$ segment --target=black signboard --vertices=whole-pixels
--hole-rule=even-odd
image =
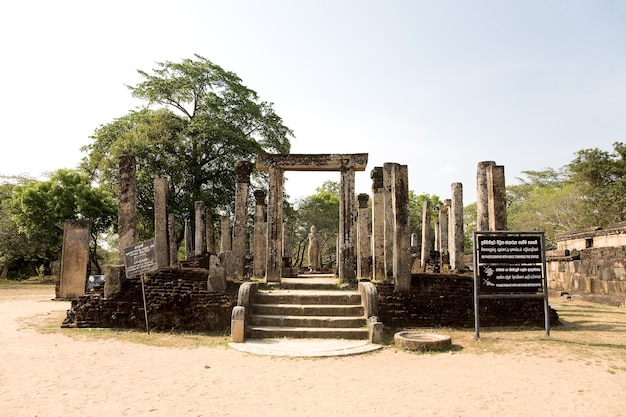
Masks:
[[[157,270],[158,268],[156,261],[155,250],[155,244],[154,240],[150,240],[129,247],[125,249],[125,257],[126,275],[128,278]]]
[[[526,293],[531,292],[536,293],[543,291],[544,261],[543,238],[540,234],[517,233],[507,234],[497,234],[485,232],[476,232],[475,243],[475,272],[479,293]]]
[[[544,233],[537,231],[475,231],[473,242],[474,246],[475,312],[475,318],[476,338],[479,338],[479,300],[487,298],[543,298],[545,314],[546,335],[549,335],[549,312],[545,256]]]

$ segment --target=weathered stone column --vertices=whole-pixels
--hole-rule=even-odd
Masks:
[[[347,283],[356,283],[356,268],[355,245],[356,235],[354,231],[355,221],[355,211],[354,207],[355,195],[355,172],[353,167],[349,166],[343,166],[340,175],[340,202],[339,225],[339,249],[338,270],[340,279]]]
[[[213,219],[213,214],[211,209],[207,208],[205,212],[206,237],[207,247],[207,252],[211,254],[217,254],[216,244],[215,237],[215,227]]]
[[[452,195],[450,208],[449,237],[450,266],[453,271],[461,271],[465,269],[464,260],[463,210],[463,192],[461,183],[453,183],[451,186],[451,191]]]
[[[119,264],[124,265],[125,261],[124,249],[137,243],[137,223],[136,200],[136,160],[134,155],[121,155],[119,161],[118,209],[118,226],[119,248]]]
[[[451,203],[451,199],[445,199],[443,204],[440,208],[439,215],[439,232],[440,244],[438,249],[440,252],[440,258],[442,269],[444,265],[449,265],[449,211]]]
[[[230,252],[232,248],[231,245],[231,236],[230,223],[230,219],[228,215],[221,215],[221,238],[220,251],[221,253]]]
[[[247,230],[247,222],[248,194],[250,182],[250,176],[252,169],[252,163],[248,161],[240,161],[236,162],[236,174],[237,179],[235,197],[235,211],[233,233],[233,262],[235,279],[242,279],[245,274],[245,257],[248,245]]]
[[[168,225],[169,247],[169,258],[171,267],[178,267],[178,244],[176,236],[176,219],[174,213],[168,213]]]
[[[421,265],[424,269],[430,258],[431,251],[433,247],[431,239],[432,239],[431,218],[431,202],[427,200],[423,202],[422,225],[422,232],[421,255]]]
[[[358,220],[357,237],[358,244],[357,259],[357,277],[360,279],[371,279],[370,256],[371,250],[369,234],[369,223],[368,208],[369,194],[362,193],[357,196],[359,204],[357,222]]]
[[[266,282],[280,282],[282,273],[282,243],[283,207],[284,179],[284,170],[274,166],[268,168],[269,174],[269,194],[268,199],[267,230],[268,238],[267,243],[266,266]]]
[[[292,244],[290,236],[288,232],[288,226],[287,222],[283,222],[283,259],[287,260],[288,259],[290,263],[290,261],[292,257]]]
[[[157,265],[159,269],[169,266],[169,250],[167,230],[167,203],[168,183],[167,178],[162,177],[154,179],[154,207],[155,229],[155,254]]]
[[[392,204],[394,216],[394,226],[393,267],[395,282],[394,291],[409,291],[411,284],[411,263],[410,252],[409,205],[408,168],[406,165],[394,164],[391,171],[392,175]]]
[[[387,278],[394,277],[393,263],[394,249],[394,238],[395,234],[394,225],[395,214],[393,210],[392,197],[392,167],[397,164],[392,163],[383,163],[383,182],[384,204],[384,237],[385,273]]]
[[[265,276],[266,248],[267,237],[266,233],[265,210],[265,201],[266,193],[262,190],[258,189],[254,191],[255,203],[254,226],[253,249],[252,247],[253,259],[253,276],[256,278],[261,278]]]
[[[419,243],[418,238],[417,240],[417,235],[416,233],[412,233],[410,237],[410,247],[417,247]]]
[[[60,275],[58,291],[56,295],[57,298],[73,298],[84,294],[88,270],[89,258],[89,244],[91,239],[90,230],[90,220],[65,220],[64,228]]]
[[[489,191],[487,173],[489,167],[496,164],[494,161],[484,161],[478,163],[477,168],[476,184],[477,186],[477,223],[476,225],[477,231],[484,231],[489,230]]]
[[[371,241],[372,251],[372,280],[385,281],[387,278],[385,271],[385,233],[384,199],[385,197],[383,187],[383,171],[382,167],[375,167],[371,172],[370,176],[372,180],[372,237]]]
[[[194,244],[195,250],[194,252],[196,256],[200,256],[206,253],[206,240],[205,218],[204,219],[206,208],[204,201],[196,201],[194,204],[195,221],[194,222],[195,226],[194,235]]]
[[[191,223],[189,219],[185,218],[184,240],[185,242],[185,255],[186,259],[190,259],[193,255],[193,243]]]
[[[507,230],[507,215],[506,198],[505,179],[504,166],[498,165],[490,165],[487,170],[488,196],[489,226],[489,230],[497,231],[498,230]]]

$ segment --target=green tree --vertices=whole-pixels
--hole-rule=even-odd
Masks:
[[[423,208],[426,201],[430,201],[431,211],[431,222],[430,226],[433,231],[438,219],[438,212],[436,207],[441,206],[442,202],[438,196],[425,193],[417,195],[413,190],[409,190],[409,211],[410,233],[417,235],[419,243],[421,246],[423,222]],[[434,240],[434,233],[431,234]]]
[[[30,241],[26,235],[20,232],[19,227],[13,216],[12,198],[14,189],[17,183],[25,183],[33,179],[13,178],[6,178],[7,182],[0,184],[0,277],[7,278],[11,269],[18,276],[22,267],[28,266],[30,270],[29,275],[35,275],[35,268],[41,264],[38,255],[42,249],[40,242],[36,241]]]
[[[315,225],[318,233],[323,237],[322,251],[322,266],[327,267],[335,263],[336,251],[336,246],[339,230],[339,218],[340,200],[339,183],[332,181],[325,181],[322,186],[317,188],[315,194],[300,200],[297,204],[295,219],[292,231],[293,253],[294,264],[301,267],[307,261],[306,250],[308,243],[308,234],[311,226]]]
[[[109,193],[100,188],[94,188],[88,175],[77,171],[66,169],[60,169],[53,174],[48,181],[33,181],[23,185],[16,186],[12,195],[12,207],[15,219],[20,231],[32,242],[37,242],[41,249],[38,255],[48,270],[51,261],[60,260],[65,220],[70,219],[89,219],[91,223],[91,233],[93,245],[90,252],[90,258],[98,273],[100,268],[96,255],[99,236],[110,229],[117,212],[115,201]]]
[[[477,202],[474,202],[464,207],[463,212],[464,234],[464,254],[472,254],[473,248],[473,232],[475,232],[477,228]]]
[[[604,151],[597,148],[579,150],[575,159],[568,166],[571,173],[570,179],[582,193],[586,214],[585,223],[590,226],[601,226],[626,220],[626,144],[616,141],[613,145],[613,152]]]
[[[508,209],[507,213],[509,230],[535,230],[544,231],[546,239],[546,245],[548,249],[556,248],[555,234],[559,232],[586,227],[585,213],[582,196],[578,187],[569,178],[569,174],[566,169],[556,170],[549,168],[542,171],[523,171],[527,178],[518,178],[520,184],[507,187]]]
[[[93,142],[82,149],[89,153],[82,163],[84,169],[112,190],[116,189],[119,155],[134,154],[139,165],[137,194],[140,237],[149,237],[153,228],[153,178],[163,176],[168,177],[169,189],[168,204],[170,211],[180,218],[188,217],[192,213],[194,201],[202,201],[215,210],[232,210],[236,178],[234,168],[237,160],[253,160],[258,152],[289,153],[292,133],[275,113],[271,103],[260,101],[256,93],[243,85],[237,75],[222,68],[203,57],[195,55],[194,59],[186,59],[178,63],[169,61],[161,63],[150,73],[138,70],[143,80],[136,85],[129,87],[133,96],[147,102],[146,107],[128,114],[98,128],[92,137]]]

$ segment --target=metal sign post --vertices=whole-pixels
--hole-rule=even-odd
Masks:
[[[148,313],[145,290],[145,277],[146,273],[158,270],[158,266],[156,262],[155,249],[155,244],[154,240],[150,240],[129,247],[125,249],[125,266],[127,279],[139,275],[141,276],[141,281],[143,305],[144,311],[146,330],[148,334],[150,333],[148,317]]]
[[[480,318],[480,300],[492,298],[544,298],[544,307],[546,336],[550,336],[550,324],[545,253],[545,240],[543,232],[533,231],[476,231],[473,236],[474,256],[474,288],[475,310],[475,338],[479,340]]]
[[[141,279],[143,305],[144,309],[145,324],[146,330],[147,333],[150,334],[149,324],[148,319],[148,315],[146,299],[145,292],[145,283],[144,285],[145,279],[145,274],[142,274]]]

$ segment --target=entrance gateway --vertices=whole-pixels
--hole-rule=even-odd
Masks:
[[[266,270],[266,282],[280,282],[282,274],[282,255],[284,172],[289,171],[340,171],[340,202],[339,225],[338,275],[345,282],[356,283],[356,262],[355,249],[356,235],[354,222],[356,197],[355,190],[355,171],[365,171],[368,159],[368,153],[354,154],[258,154],[256,163],[258,171],[269,171],[269,179],[267,223],[268,240]]]

